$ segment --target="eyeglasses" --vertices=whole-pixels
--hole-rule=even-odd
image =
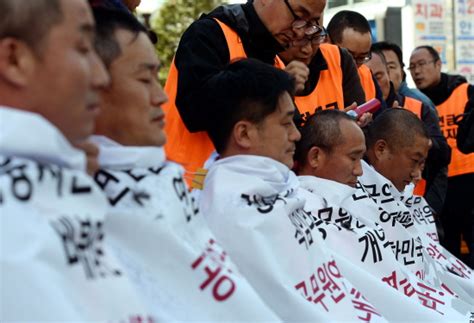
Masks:
[[[373,55],[369,52],[366,56],[359,57],[355,57],[355,54],[351,51],[346,48],[346,49],[351,55],[356,63],[357,64],[362,64],[366,63],[371,60],[372,56]]]
[[[314,34],[318,32],[321,27],[317,26],[318,25],[314,22],[307,21],[298,16],[290,5],[288,0],[284,0],[284,2],[292,15],[294,19],[292,26],[295,29],[303,29],[304,27],[304,31],[305,35],[309,36]]]
[[[291,44],[292,46],[301,47],[305,46],[310,42],[315,45],[318,44],[325,42],[328,34],[325,28],[321,26],[314,26],[318,29],[313,35],[305,37],[301,39],[293,41]]]
[[[436,60],[432,60],[430,61],[421,61],[417,63],[413,64],[410,64],[408,68],[406,68],[410,71],[414,71],[419,67],[420,69],[424,69],[425,66],[430,63],[434,63],[435,61]]]

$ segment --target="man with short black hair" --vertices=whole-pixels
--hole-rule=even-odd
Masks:
[[[110,85],[101,92],[103,113],[98,117],[94,140],[100,147],[99,161],[100,169],[94,178],[110,200],[110,207],[106,232],[126,269],[134,274],[133,281],[142,292],[142,298],[154,315],[164,321],[185,321],[189,320],[208,321],[224,320],[228,321],[279,320],[238,272],[230,257],[225,257],[213,263],[213,253],[225,253],[209,229],[194,200],[190,195],[184,180],[182,167],[167,160],[162,147],[166,140],[164,129],[162,105],[168,99],[157,79],[160,62],[144,27],[131,14],[95,8],[94,13],[97,24],[96,48],[108,67],[111,78]],[[203,285],[207,268],[216,268],[226,275],[217,273],[213,282]]]
[[[303,234],[302,221],[310,215],[304,211],[305,199],[299,195],[299,182],[291,170],[296,143],[301,137],[293,121],[295,106],[291,99],[294,88],[293,82],[289,75],[283,71],[254,60],[241,60],[226,67],[207,82],[208,92],[216,94],[209,98],[209,109],[220,124],[211,120],[205,125],[220,155],[210,168],[205,180],[201,198],[201,206],[211,228],[244,274],[264,300],[283,320],[305,321],[310,320],[354,320],[358,312],[351,304],[352,295],[349,281],[341,284],[344,279],[330,253],[324,247],[324,242],[313,225],[314,234]],[[315,268],[328,268],[337,273],[333,277],[332,297],[339,295],[338,302],[313,303],[306,290],[304,279],[315,273]],[[368,313],[363,313],[374,320],[381,317],[371,305],[367,304]],[[322,283],[320,278],[315,277],[313,285]],[[293,265],[298,262],[297,271]]]
[[[342,10],[335,14],[327,25],[327,29],[329,36],[329,41],[333,44],[346,49],[352,56],[357,66],[361,84],[365,92],[365,97],[367,101],[374,98],[380,99],[385,109],[385,104],[383,100],[383,95],[369,68],[363,64],[371,58],[370,48],[372,41],[371,29],[369,23],[365,17],[358,12],[347,10]],[[377,114],[383,111],[382,108]]]
[[[290,169],[293,165],[293,156],[295,148],[295,144],[301,137],[292,120],[295,113],[295,109],[292,99],[293,88],[294,84],[291,78],[283,72],[276,69],[267,69],[261,68],[261,73],[266,72],[268,80],[273,78],[272,82],[259,82],[259,76],[247,79],[243,77],[249,74],[247,69],[261,67],[257,62],[249,60],[231,64],[227,69],[227,74],[221,75],[220,73],[208,81],[208,87],[214,89],[209,95],[207,102],[211,117],[207,121],[205,126],[214,145],[221,158],[231,155],[252,155],[256,154],[274,159],[284,164]],[[231,89],[224,81],[234,85]],[[259,109],[252,108],[258,104]],[[225,106],[220,105],[226,100]]]
[[[452,150],[452,157],[448,169],[448,189],[444,208],[441,214],[442,223],[445,230],[445,239],[444,244],[448,250],[458,257],[460,256],[461,234],[467,242],[471,258],[474,258],[472,247],[474,243],[473,235],[474,221],[472,215],[474,208],[474,201],[467,187],[474,187],[474,155],[465,155],[458,149],[456,141],[458,126],[456,122],[456,116],[473,109],[474,85],[469,84],[464,77],[457,75],[450,75],[441,72],[442,62],[438,52],[432,46],[419,46],[413,50],[410,59],[410,72],[417,88],[430,98],[436,106],[440,121],[440,127]],[[472,268],[474,263],[469,263]]]

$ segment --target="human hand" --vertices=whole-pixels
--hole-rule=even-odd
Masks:
[[[357,123],[361,128],[367,126],[373,119],[373,117],[372,113],[368,112],[364,113],[356,120]],[[347,113],[347,112],[355,109],[358,107],[357,102],[353,102],[353,103],[344,109],[343,111]]]
[[[294,78],[295,82],[295,93],[297,94],[304,90],[306,81],[308,80],[309,74],[309,69],[307,65],[299,61],[292,61],[285,67],[285,71],[290,74]]]

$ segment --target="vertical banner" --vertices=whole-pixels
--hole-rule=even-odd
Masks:
[[[447,63],[447,35],[446,31],[448,26],[446,22],[447,12],[444,0],[413,0],[415,30],[415,46],[426,45],[433,46],[440,54],[443,65]]]
[[[470,83],[474,83],[474,0],[454,0],[455,10],[455,42],[456,46],[455,51],[455,60],[457,72],[465,76]]]

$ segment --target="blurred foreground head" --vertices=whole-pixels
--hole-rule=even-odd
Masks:
[[[0,5],[0,104],[40,114],[56,126],[73,143],[79,142],[85,139],[92,133],[99,103],[98,91],[108,83],[108,76],[93,47],[94,31],[94,20],[86,0],[37,0],[33,1],[1,0]]]
[[[110,85],[101,91],[101,112],[96,123],[95,134],[103,135],[123,145],[132,146],[163,146],[166,140],[164,129],[164,114],[161,106],[168,100],[158,80],[158,74],[160,63],[153,45],[144,26],[140,24],[134,16],[119,10],[111,10],[100,8],[94,8],[94,15],[97,25],[96,50],[106,66],[110,75]]]

